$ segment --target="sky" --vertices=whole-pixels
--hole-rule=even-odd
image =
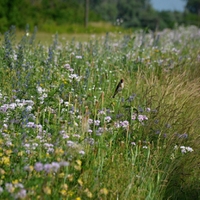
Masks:
[[[160,11],[163,10],[169,10],[173,11],[175,10],[180,11],[184,11],[184,7],[186,3],[186,1],[182,0],[151,0],[152,5],[154,8],[155,9]]]

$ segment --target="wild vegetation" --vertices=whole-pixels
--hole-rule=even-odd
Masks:
[[[150,0],[72,0],[53,0],[49,1],[45,0],[0,0],[0,32],[3,33],[12,25],[16,26],[19,30],[24,30],[28,23],[32,32],[36,25],[41,32],[62,33],[93,33],[111,31],[110,28],[103,26],[97,27],[96,24],[103,22],[118,28],[133,29],[147,28],[151,30],[162,30],[165,28],[173,28],[177,25],[194,25],[199,26],[200,6],[198,0],[185,0],[186,4],[184,12],[172,11],[156,11],[153,7]],[[86,2],[88,6],[88,15],[89,25],[85,29],[84,25]]]
[[[45,45],[35,42],[36,32],[30,33],[26,31],[20,42],[16,42],[14,27],[6,32],[0,50],[0,57],[2,61],[0,65],[0,124],[0,193],[1,199],[104,199],[144,199],[148,200],[163,199],[199,199],[200,149],[199,145],[200,119],[199,111],[200,107],[200,54],[199,50],[200,29],[191,26],[187,28],[179,27],[174,30],[165,30],[158,33],[138,31],[129,35],[115,34],[107,34],[101,37],[92,36],[88,41],[82,42],[64,40],[56,34],[51,44]],[[116,85],[122,77],[125,81],[125,88],[112,99]]]

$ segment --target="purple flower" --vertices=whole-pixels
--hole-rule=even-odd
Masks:
[[[94,122],[95,126],[99,126],[100,124],[100,120],[94,120]]]
[[[88,124],[93,124],[93,120],[92,119],[88,119]]]
[[[20,191],[15,194],[15,198],[18,199],[19,198],[20,199],[24,199],[25,198],[27,194],[25,189],[21,189]]]
[[[138,120],[141,122],[145,120],[149,120],[148,119],[146,115],[138,115]]]
[[[34,169],[38,172],[42,171],[44,167],[43,164],[38,162],[39,163],[35,163]]]
[[[51,167],[51,169],[53,172],[57,172],[59,170],[60,166],[60,164],[56,162],[52,162]]]
[[[127,128],[129,126],[129,122],[125,120],[126,121],[120,121],[120,126],[124,128]]]
[[[97,113],[100,115],[105,115],[107,113],[103,110],[101,110]]]
[[[5,104],[0,107],[0,111],[6,113],[6,112],[8,108],[8,104]]]
[[[48,163],[46,164],[44,164],[44,170],[46,173],[50,173],[52,169],[52,165]]]
[[[62,162],[59,162],[60,167],[61,167],[64,166],[62,167],[69,166],[69,162],[65,161],[60,161]]]
[[[26,125],[26,127],[31,128],[35,128],[35,123],[33,122],[28,122]]]
[[[67,146],[72,147],[76,144],[72,141],[70,140],[68,141],[67,142]]]
[[[111,117],[109,116],[107,116],[104,118],[105,122],[109,123],[111,121]]]

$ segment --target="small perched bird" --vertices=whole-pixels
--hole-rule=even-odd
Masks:
[[[114,98],[117,93],[121,91],[122,91],[122,90],[124,87],[124,79],[121,79],[116,88],[114,93],[113,98]]]

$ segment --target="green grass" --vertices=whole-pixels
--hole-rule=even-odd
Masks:
[[[135,32],[131,34],[110,33],[105,35],[74,35],[66,35],[50,36],[46,34],[16,36],[11,29],[2,39],[0,73],[0,117],[1,121],[0,136],[0,191],[2,199],[99,199],[143,199],[147,200],[162,199],[199,199],[199,190],[200,184],[199,175],[199,125],[200,121],[199,112],[200,104],[199,36],[197,27],[180,27],[175,30],[165,30],[159,33],[159,38],[152,33]],[[121,93],[112,98],[116,85],[121,78],[125,78],[125,87]]]

